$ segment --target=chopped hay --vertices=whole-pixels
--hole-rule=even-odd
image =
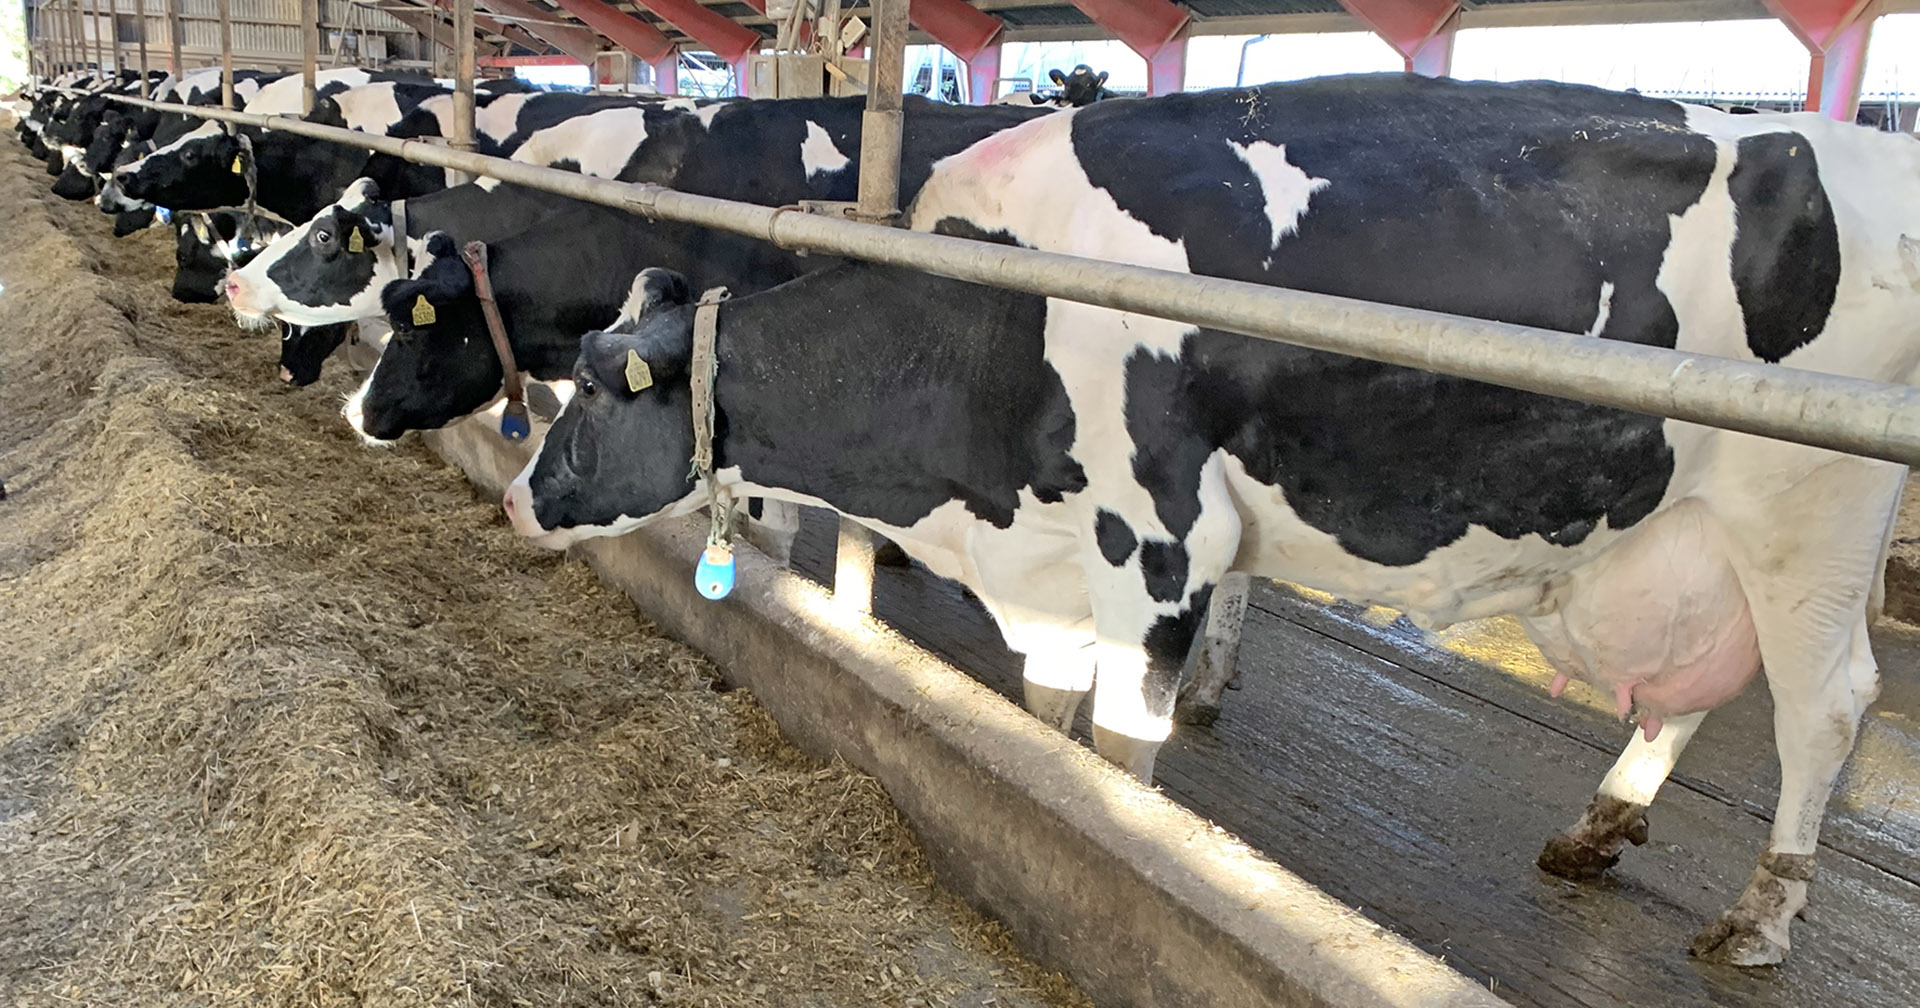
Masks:
[[[1021,960],[1003,932],[936,887],[901,821],[873,780],[798,754],[745,692],[721,692],[705,660],[656,631],[580,564],[527,550],[457,474],[417,447],[364,450],[334,414],[344,375],[302,391],[277,385],[270,339],[236,331],[222,308],[170,302],[171,242],[162,231],[115,241],[93,207],[52,198],[39,167],[8,140],[0,144],[0,201],[11,224],[0,272],[0,471],[12,496],[0,506],[0,1004],[15,1005],[1082,1005],[1068,983]]]

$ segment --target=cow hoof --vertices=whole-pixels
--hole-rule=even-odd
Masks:
[[[910,566],[910,559],[901,547],[889,540],[883,540],[876,545],[874,556],[874,564],[879,567],[902,568]]]
[[[1209,727],[1215,724],[1221,712],[1221,705],[1217,700],[1209,701],[1191,697],[1183,694],[1177,699],[1174,711],[1174,719],[1176,723],[1199,727]]]
[[[1559,877],[1579,881],[1591,881],[1599,878],[1619,860],[1619,853],[1609,853],[1564,833],[1559,833],[1548,839],[1535,864],[1542,870]]]
[[[1786,959],[1789,950],[1786,946],[1769,938],[1751,923],[1738,923],[1723,915],[1696,935],[1690,944],[1690,954],[1703,961],[1719,964],[1746,967],[1779,965]]]

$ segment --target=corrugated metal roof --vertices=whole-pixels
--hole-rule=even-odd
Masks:
[[[1297,14],[1314,14],[1337,13],[1344,11],[1337,0],[1195,0],[1182,5],[1201,17],[1252,17]]]
[[[998,11],[994,14],[1013,27],[1093,25],[1093,21],[1077,8],[1070,5],[1017,8]]]

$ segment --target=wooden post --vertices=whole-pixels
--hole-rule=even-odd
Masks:
[[[100,76],[104,78],[106,74],[106,52],[105,48],[106,40],[102,36],[100,29],[100,0],[91,0],[92,4],[91,28],[93,35],[94,62]]]
[[[113,67],[116,77],[122,73],[124,66],[121,46],[118,37],[118,0],[109,0],[107,25],[108,35],[111,45]]]
[[[453,96],[453,135],[450,139],[451,146],[457,150],[470,151],[475,150],[475,95],[476,57],[474,41],[474,0],[454,0],[452,36],[455,59],[455,84]],[[456,180],[463,183],[473,179],[462,171]]]
[[[84,71],[87,64],[86,41],[82,0],[74,0],[69,15],[69,26],[71,30],[72,50],[76,69]]]
[[[182,56],[182,26],[180,12],[181,0],[166,0],[166,8],[169,22],[170,58],[171,72],[177,76],[184,75]]]
[[[141,96],[151,98],[155,90],[152,86],[149,75],[150,70],[147,32],[148,26],[147,22],[145,0],[135,0],[135,10],[138,27],[137,42],[138,40],[139,66],[142,81]]]
[[[303,74],[302,97],[303,114],[311,113],[317,100],[317,66],[320,31],[320,0],[301,0]]]
[[[870,71],[863,125],[856,218],[871,223],[898,224],[898,191],[905,42],[908,29],[908,0],[874,0]],[[834,592],[835,603],[845,608],[866,613],[872,610],[874,536],[864,526],[842,517],[837,541]],[[824,40],[829,59],[840,55],[836,23],[825,27],[834,36]]]
[[[231,21],[231,0],[218,0],[219,36],[221,51],[221,70],[222,104],[224,108],[234,109]]]

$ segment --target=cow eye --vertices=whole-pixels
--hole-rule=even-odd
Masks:
[[[314,246],[322,248],[329,246],[333,243],[334,237],[330,229],[316,228],[311,232],[311,241]]]
[[[597,394],[597,384],[590,379],[583,378],[577,383],[578,387],[578,392],[581,396],[590,398]]]

